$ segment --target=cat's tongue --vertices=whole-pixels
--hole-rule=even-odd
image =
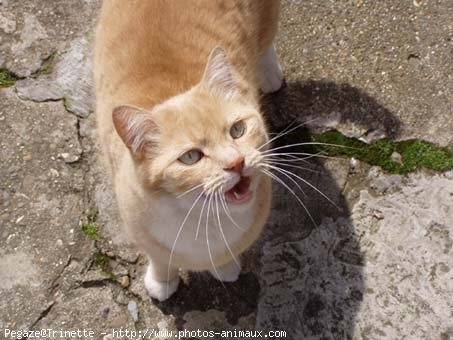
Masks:
[[[250,184],[251,182],[250,177],[241,177],[241,179],[233,188],[226,192],[225,191],[225,195],[227,202],[237,204],[242,204],[246,203],[251,200],[252,196],[252,192],[250,189]]]

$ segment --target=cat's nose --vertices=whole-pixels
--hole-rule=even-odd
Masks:
[[[245,158],[242,156],[241,156],[227,166],[227,167],[223,169],[227,171],[232,171],[242,174],[245,162]]]

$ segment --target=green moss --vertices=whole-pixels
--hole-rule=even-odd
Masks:
[[[433,144],[427,142],[416,140],[406,141],[397,144],[396,150],[403,156],[404,163],[402,167],[403,172],[410,172],[422,167],[437,171],[445,171],[453,168],[453,150],[443,147],[439,147]]]
[[[101,239],[101,235],[99,230],[96,224],[98,217],[99,213],[98,210],[90,210],[87,215],[87,222],[82,225],[82,231],[93,240],[97,241]]]
[[[349,157],[353,157],[372,165],[379,166],[390,173],[399,174],[406,174],[417,170],[423,168],[441,172],[453,169],[453,150],[444,147],[440,147],[428,142],[419,140],[411,140],[399,142],[395,142],[385,139],[377,141],[372,144],[367,144],[356,139],[347,137],[336,131],[331,131],[318,135],[314,135],[310,138],[316,142],[339,145],[338,147],[334,146],[316,146],[314,151],[326,153],[331,156],[343,155]],[[401,163],[391,157],[394,152],[401,154]]]
[[[112,273],[112,269],[110,265],[110,260],[108,256],[98,251],[94,256],[94,264],[107,276],[108,276],[111,281],[115,282],[119,279]]]
[[[19,78],[14,75],[6,70],[0,70],[0,87],[9,87],[15,84],[16,82]]]
[[[109,272],[110,270],[110,268],[109,257],[104,254],[100,252],[97,252],[94,257],[94,261],[95,265],[105,272]]]
[[[98,241],[101,237],[100,233],[98,229],[94,224],[88,223],[82,225],[82,231],[89,237],[93,240],[96,241]]]

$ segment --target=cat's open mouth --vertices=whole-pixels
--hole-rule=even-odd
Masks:
[[[248,202],[252,199],[253,194],[250,188],[251,181],[250,177],[241,177],[240,181],[232,188],[225,192],[225,197],[227,202],[235,204],[244,204]]]

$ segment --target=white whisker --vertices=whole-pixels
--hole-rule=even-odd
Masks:
[[[307,213],[314,226],[316,226],[316,224],[312,216],[305,205],[302,201],[292,189],[277,176],[265,169],[261,169],[261,171],[284,186],[297,200],[301,205],[303,208]]]
[[[195,186],[181,194],[176,197],[179,198],[180,198],[193,191],[205,185],[205,183],[201,183],[201,184]]]
[[[291,177],[283,172],[280,168],[273,166],[269,164],[262,164],[265,166],[276,171],[277,171],[286,177],[292,182],[296,185],[296,186],[302,193],[306,198],[307,196],[306,194],[300,185]]]
[[[209,242],[209,235],[208,230],[209,214],[211,205],[212,197],[213,194],[210,194],[207,211],[206,228],[206,237],[208,252],[210,260],[213,270],[220,279],[220,276],[215,265],[213,260]]]
[[[212,183],[214,183],[220,179],[221,179],[221,176],[219,176],[211,180],[206,183],[201,183],[180,194],[176,197],[179,198],[180,198],[193,191],[203,186],[209,186],[214,184]]]
[[[182,230],[191,212],[199,200],[202,196],[203,192],[201,192],[197,197],[183,220],[180,227],[179,228],[172,246],[167,269],[167,288],[166,286],[167,292],[166,292],[168,296],[169,291],[169,287],[168,285],[170,277],[171,262],[172,262],[173,255],[176,244]]]
[[[321,174],[321,172],[308,168],[291,164],[286,163],[288,162],[281,161],[277,161],[272,159],[266,161],[267,164],[280,165],[281,165],[307,171],[318,174]]]
[[[198,239],[199,231],[203,214],[203,213],[208,196],[205,196],[202,207],[200,213],[197,227],[196,231],[195,240],[197,240]]]
[[[260,146],[257,150],[259,150],[273,141],[286,135],[290,133],[298,128],[302,126],[310,123],[320,118],[315,118],[313,119],[308,121],[300,124],[292,128],[287,131],[285,131],[288,127],[286,128],[279,134],[268,141]],[[292,124],[293,123],[289,124],[292,125]]]
[[[277,139],[282,137],[292,132],[293,130],[288,131],[288,130],[297,120],[297,118],[292,122],[280,132],[279,133],[275,133],[275,136],[257,148],[257,150],[259,150],[263,148],[265,146],[269,144]],[[299,124],[296,128],[302,125],[304,124]]]
[[[231,215],[230,211],[223,195],[222,193],[220,196],[220,199],[225,212],[227,216],[233,224],[234,225],[239,229],[242,231],[245,231],[245,229],[238,225],[234,220]],[[220,191],[223,192],[223,186]]]
[[[269,159],[271,160],[276,159],[283,162],[283,161],[288,163],[301,162],[311,165],[312,165],[312,163],[306,160],[314,157],[312,157],[306,156],[308,157],[300,157],[292,155],[286,155],[284,154],[280,156],[262,156],[262,159],[264,159],[267,161]]]
[[[216,193],[215,196],[216,211],[217,215],[218,226],[225,244],[233,259],[238,268],[240,269],[241,267],[238,260],[237,259],[231,249],[224,234],[221,224],[219,210],[218,197],[219,193]]]
[[[290,156],[299,155],[308,156],[303,158],[301,159],[307,159],[316,157],[330,159],[342,159],[342,158],[330,156],[323,155],[320,153],[314,154],[310,153],[296,152],[291,152],[287,153],[276,153],[266,154],[262,155],[262,158],[265,158],[273,156]]]
[[[334,203],[331,199],[317,188],[309,182],[301,177],[287,170],[273,166],[268,166],[278,171],[282,171],[287,174],[293,176],[298,179],[304,182],[305,183],[320,194],[333,205],[338,209],[341,210],[338,206],[338,205]]]
[[[299,146],[314,145],[323,145],[337,147],[350,148],[354,148],[352,147],[342,145],[326,143],[318,142],[300,142],[302,143],[291,144],[278,147],[264,151],[263,150],[263,154],[274,151],[291,147]]]

